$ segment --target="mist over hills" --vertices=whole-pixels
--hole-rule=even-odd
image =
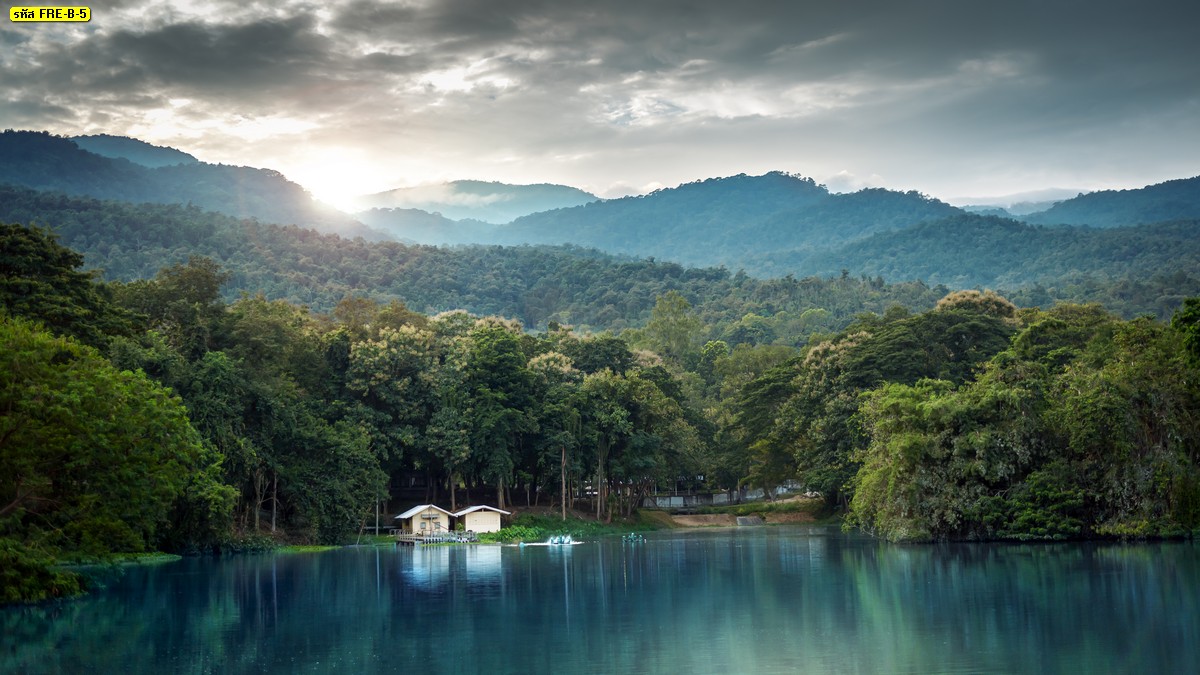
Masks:
[[[1044,211],[1023,216],[1022,220],[1033,224],[1056,225],[1083,225],[1104,228],[1195,218],[1200,218],[1200,176],[1168,181],[1138,189],[1097,191],[1060,202]]]
[[[361,222],[395,240],[407,243],[439,246],[483,243],[494,241],[497,225],[477,220],[453,220],[440,214],[414,208],[376,208],[354,214]]]
[[[516,185],[473,180],[460,180],[433,185],[396,189],[362,197],[357,200],[365,209],[384,209],[419,210],[442,216],[450,220],[471,220],[494,224],[502,224],[533,213],[581,205],[598,200],[596,196],[573,187],[550,184]]]
[[[758,176],[743,175],[699,181],[641,196],[592,202],[586,205],[531,214],[504,225],[452,219],[415,210],[377,210],[364,215],[364,221],[402,240],[433,244],[569,244],[596,248],[610,253],[655,258],[695,266],[723,266],[762,277],[836,274],[842,269],[892,280],[919,278],[952,285],[1013,287],[1057,278],[1064,274],[1121,273],[1142,265],[1175,268],[1191,253],[1192,222],[1200,218],[1200,179],[1185,179],[1133,190],[1081,194],[1017,218],[1001,206],[978,215],[921,194],[876,188],[837,194],[807,178],[776,172]],[[1034,204],[1009,204],[1015,211],[1032,210]],[[1141,231],[1136,224],[1172,223]],[[1104,236],[1095,228],[1115,228],[1120,231]]]
[[[800,269],[781,269],[775,261],[781,252],[818,252],[883,231],[906,227],[931,219],[961,214],[961,210],[918,193],[871,189],[848,194],[833,194],[810,179],[775,171],[761,176],[742,175],[698,181],[640,196],[591,202],[584,205],[531,214],[497,227],[473,221],[457,221],[401,209],[360,214],[364,221],[397,237],[422,243],[537,244],[568,244],[592,247],[614,254],[649,256],[689,265],[723,266],[761,276],[806,272]]]
[[[1055,188],[1042,189],[995,197],[965,197],[947,200],[966,211],[986,215],[999,215],[1005,217],[1019,217],[1047,210],[1059,202],[1071,199],[1087,192],[1083,190]]]

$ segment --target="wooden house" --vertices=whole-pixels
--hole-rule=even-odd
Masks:
[[[477,533],[488,532],[498,532],[501,528],[501,515],[510,515],[510,513],[491,506],[481,505],[461,510],[453,514],[459,523],[463,524],[463,529]]]
[[[454,514],[433,504],[422,504],[414,507],[395,517],[401,534],[430,535],[451,531],[450,519]]]

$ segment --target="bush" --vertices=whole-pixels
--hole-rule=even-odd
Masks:
[[[54,560],[39,552],[28,548],[19,542],[3,537],[0,541],[0,604],[25,603],[70,597],[81,594],[85,590],[82,578],[77,574],[53,569]]]
[[[273,551],[279,548],[279,544],[269,536],[261,534],[232,534],[217,546],[215,552],[219,554],[248,553],[263,553]]]

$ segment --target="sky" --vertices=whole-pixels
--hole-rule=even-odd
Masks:
[[[64,135],[109,133],[179,148],[205,161],[276,169],[331,203],[386,189],[460,179],[569,184],[609,198],[712,177],[777,170],[809,176],[839,192],[875,185],[959,201],[1050,188],[1081,190],[1132,188],[1200,174],[1200,5],[1196,0],[1076,1],[880,0],[875,1],[449,0],[311,2],[288,0],[122,0],[93,4],[90,23],[0,23],[0,122],[5,128],[42,129]]]

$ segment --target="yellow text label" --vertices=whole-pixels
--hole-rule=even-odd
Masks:
[[[92,14],[90,7],[83,7],[73,6],[69,7],[13,6],[10,10],[10,19],[14,22],[86,22],[91,20]]]

